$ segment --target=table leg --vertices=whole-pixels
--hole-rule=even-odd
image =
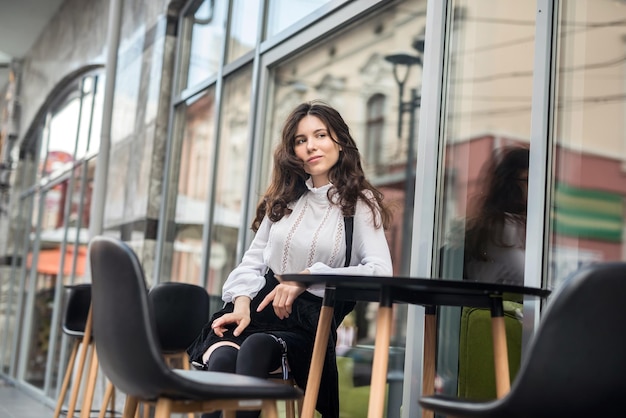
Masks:
[[[504,316],[502,297],[493,297],[491,310],[492,332],[494,356],[494,362],[496,378],[496,389],[497,397],[501,398],[509,392],[510,388],[510,381],[508,356]]]
[[[332,324],[334,311],[334,290],[326,289],[324,299],[323,305],[321,309],[317,327],[311,362],[302,408],[301,418],[313,418],[318,395],[328,342],[330,330]]]
[[[388,366],[390,339],[391,341],[392,315],[392,307],[380,305],[378,310],[377,317],[375,345],[372,369],[370,392],[368,411],[368,418],[379,418],[383,416],[385,400]]]
[[[425,316],[423,346],[424,344],[423,367],[422,394],[425,396],[429,396],[434,394],[434,390],[436,366],[435,362],[436,358],[436,339],[437,329],[436,325],[437,319],[435,306],[426,306]],[[422,410],[422,418],[432,418],[434,414],[433,410]]]

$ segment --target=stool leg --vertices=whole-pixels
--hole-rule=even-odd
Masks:
[[[172,410],[173,402],[169,399],[161,398],[156,402],[155,413],[155,418],[170,418]]]
[[[88,377],[86,385],[86,389],[85,394],[83,401],[83,405],[81,411],[81,418],[89,418],[90,416],[93,400],[94,395],[98,369],[98,359],[96,353],[96,349],[95,344],[91,343],[92,348],[90,362],[90,368]]]
[[[182,368],[185,370],[190,370],[190,366],[189,357],[187,353],[185,352],[183,352],[181,358],[182,364]],[[188,412],[188,418],[195,418],[195,414],[190,412],[189,414]]]
[[[73,384],[73,388],[68,409],[67,416],[69,418],[73,418],[80,389],[82,378],[82,376],[88,350],[91,342],[92,316],[92,309],[90,305],[85,326],[84,334],[81,342],[82,348],[78,366],[76,381]]]
[[[114,399],[113,395],[114,391],[114,387],[112,383],[108,382],[105,392],[101,408],[99,413],[98,418],[104,418],[109,405],[111,405],[111,409],[114,409]]]
[[[275,401],[265,401],[264,403],[263,410],[263,414],[264,418],[278,418],[278,416],[277,401],[273,400]]]
[[[76,373],[76,377],[72,384],[72,391],[70,397],[67,414],[66,416],[70,418],[74,417],[75,412],[82,381],[82,376],[84,371],[84,367],[86,362],[87,351],[89,350],[89,344],[85,344],[81,341],[81,349],[78,366]]]
[[[125,402],[123,413],[123,418],[132,418],[134,417],[137,410],[138,402],[137,398],[131,396],[127,396]]]
[[[115,418],[116,399],[115,395],[116,393],[115,386],[114,386],[111,384],[110,384],[112,389],[111,400],[110,418]]]
[[[72,372],[79,346],[81,340],[75,339],[71,353],[66,370],[60,393],[57,402],[56,408],[54,412],[53,418],[59,418],[61,411],[65,398],[71,377]]]

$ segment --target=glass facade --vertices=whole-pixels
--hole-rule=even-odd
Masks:
[[[554,93],[555,112],[551,148],[551,198],[548,260],[550,266],[549,287],[557,287],[565,277],[586,263],[626,260],[626,199],[626,126],[623,121],[626,108],[624,101],[626,66],[622,59],[626,32],[622,26],[610,24],[626,16],[626,4],[622,2],[561,1],[557,10],[557,52],[555,58],[556,85]],[[596,45],[606,45],[602,49]]]
[[[165,79],[159,90],[165,104],[152,110],[167,138],[140,161],[121,154],[113,164],[148,165],[164,183],[135,186],[161,190],[155,194],[139,191],[160,214],[153,231],[133,225],[133,233],[124,235],[145,251],[146,264],[155,266],[149,281],[178,281],[201,285],[210,293],[213,312],[221,307],[221,286],[254,237],[250,227],[258,201],[269,181],[273,153],[286,115],[300,102],[319,98],[340,109],[362,153],[365,173],[393,208],[393,223],[385,233],[392,253],[395,275],[524,284],[554,289],[579,266],[599,261],[626,260],[626,177],[624,27],[620,22],[626,13],[626,2],[610,0],[498,0],[298,1],[194,0],[180,6],[171,42],[160,44],[172,65],[157,66]],[[55,397],[67,347],[59,328],[62,286],[84,280],[87,236],[103,108],[103,76],[91,73],[76,77],[45,110],[25,139],[16,183],[19,219],[8,283],[2,289],[0,364],[3,373],[39,389],[46,397]],[[419,393],[424,312],[421,307],[395,305],[386,418],[421,416],[416,400]],[[365,417],[374,336],[376,304],[359,303],[340,329],[340,355],[352,358],[354,387],[342,388],[342,417]],[[436,390],[453,395],[488,398],[492,392],[477,390],[469,380],[460,352],[472,349],[472,338],[460,336],[467,311],[463,308],[443,308],[439,310]],[[508,300],[519,337],[509,343],[519,358],[540,317],[542,305],[522,300]],[[120,122],[141,120],[141,107],[128,98]],[[131,122],[115,127],[124,142],[139,141]],[[118,175],[110,192],[123,194],[129,179]],[[126,209],[120,205],[107,209],[108,218],[120,218]],[[143,60],[132,56],[135,74],[144,74]]]
[[[54,396],[65,352],[66,344],[60,331],[63,287],[85,280],[90,206],[95,168],[95,157],[100,139],[103,77],[99,73],[80,76],[70,83],[43,114],[40,126],[29,140],[33,145],[19,173],[24,192],[19,200],[18,238],[14,248],[16,260],[20,254],[24,257],[24,263],[13,268],[8,289],[9,305],[16,307],[14,315],[5,317],[4,330],[13,330],[12,338],[3,339],[2,349],[3,370],[37,388],[48,396]]]

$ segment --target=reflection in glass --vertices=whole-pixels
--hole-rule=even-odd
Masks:
[[[174,241],[164,259],[163,269],[166,280],[185,282],[201,285],[202,230],[206,219],[209,185],[212,177],[213,163],[212,152],[214,148],[215,106],[214,90],[211,89],[187,101],[185,107],[178,109],[178,116],[182,123],[180,151],[178,170],[170,181],[175,187]]]
[[[458,280],[464,279],[502,281],[523,279],[525,223],[526,196],[522,188],[523,166],[528,164],[527,160],[518,165],[501,165],[509,147],[526,149],[530,144],[532,88],[536,6],[535,1],[450,0],[448,9],[451,16],[447,42],[447,69],[444,92],[443,141],[441,146],[443,170],[438,193],[437,209],[436,242],[435,274],[442,278]],[[495,379],[484,367],[480,370],[471,369],[472,362],[466,361],[470,354],[480,350],[481,364],[491,364],[479,347],[488,342],[489,328],[472,322],[472,333],[469,329],[473,311],[468,308],[441,307],[438,316],[437,390],[443,393],[475,399],[496,398]],[[509,359],[512,375],[516,374],[521,347],[521,324],[514,314],[506,313],[514,328],[516,340],[509,340]],[[482,173],[500,165],[499,170],[506,166],[509,179],[496,178],[496,184],[488,185]],[[512,270],[510,263],[492,263],[488,260],[514,257],[517,268]],[[480,198],[481,193],[500,198],[508,200],[489,202]],[[505,197],[494,189],[498,188],[508,191]],[[521,306],[511,303],[512,312]]]
[[[221,121],[219,148],[217,152],[217,172],[214,195],[213,217],[211,227],[211,237],[209,267],[209,276],[207,282],[207,291],[213,295],[221,295],[223,284],[231,270],[236,266],[237,244],[240,225],[250,224],[251,220],[241,220],[246,187],[250,126],[250,105],[252,74],[252,66],[247,66],[225,80]]]
[[[227,0],[204,0],[196,9],[189,12],[184,21],[183,42],[183,52],[181,73],[182,77],[180,85],[181,89],[193,86],[206,79],[216,74],[220,61],[220,52],[223,44],[225,32],[225,20],[228,4]]]
[[[529,151],[527,147],[517,147],[511,146],[497,149],[481,170],[475,195],[471,197],[465,234],[465,265],[464,279],[474,281],[511,284],[524,286],[525,243],[528,183]]]
[[[269,0],[269,11],[266,38],[270,38],[316,10],[331,0]]]
[[[14,256],[11,272],[11,279],[3,303],[3,310],[6,316],[0,342],[0,363],[3,372],[9,375],[13,375],[18,363],[20,350],[20,345],[22,337],[25,307],[25,299],[26,293],[23,287],[31,271],[23,262],[20,266],[17,262],[18,257]],[[20,210],[18,220],[20,228],[16,228],[16,237],[14,255],[21,253],[28,254],[32,252],[33,246],[33,236],[31,232],[34,228],[30,221],[35,198],[31,195],[20,200]]]
[[[444,136],[444,180],[439,207],[442,215],[439,227],[442,236],[440,276],[447,278],[461,279],[464,271],[464,237],[471,201],[481,190],[481,170],[501,148],[513,145],[528,145],[530,141],[530,126],[535,14],[534,2],[518,2],[511,0],[497,2],[457,0],[453,2],[453,24],[451,28],[447,99]]]
[[[96,158],[76,162],[76,155],[85,158],[88,148],[94,151],[98,149],[101,121],[101,95],[98,91],[98,75],[88,75],[81,79],[59,100],[60,104],[48,113],[39,135],[40,145],[39,157],[33,165],[27,156],[23,161],[20,179],[25,182],[23,188],[31,193],[23,200],[28,207],[27,212],[21,213],[16,231],[23,231],[24,238],[29,244],[27,249],[20,248],[16,251],[26,254],[23,267],[14,266],[11,275],[19,275],[24,289],[13,289],[16,298],[15,303],[22,308],[16,327],[24,333],[14,340],[25,349],[12,351],[24,357],[12,361],[18,377],[46,391],[46,395],[53,397],[59,375],[58,368],[62,351],[60,345],[62,334],[52,319],[59,318],[62,305],[58,290],[85,276],[88,238],[89,216]],[[40,177],[33,178],[35,171]]]
[[[227,56],[227,62],[231,62],[248,52],[254,49],[257,41],[258,33],[258,25],[261,1],[255,0],[234,0],[232,3],[232,12],[229,30]]]
[[[27,347],[25,367],[23,379],[36,387],[43,388],[45,376],[47,358],[50,339],[52,310],[55,294],[55,288],[59,267],[58,260],[54,261],[54,256],[48,257],[47,246],[58,254],[60,243],[48,240],[36,244],[32,252],[28,254],[27,265],[29,272],[27,283],[28,291],[28,304],[33,308],[26,311],[31,313],[30,323],[25,324],[26,329],[30,329],[30,334],[24,336]],[[41,204],[38,222],[41,227],[42,234],[53,231],[57,226],[57,218],[62,213],[61,186],[57,186],[49,190],[49,194],[45,192],[41,193]]]
[[[607,0],[560,1],[559,20],[556,31],[559,51],[556,70],[558,79],[555,101],[556,115],[553,134],[554,142],[552,221],[550,239],[550,287],[558,287],[564,278],[583,265],[594,262],[626,260],[626,139],[626,128],[624,124],[626,88],[624,81],[626,73],[625,53],[626,26],[622,23],[626,17],[626,3]]]

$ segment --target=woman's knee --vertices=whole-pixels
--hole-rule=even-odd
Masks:
[[[207,370],[212,371],[235,373],[238,354],[238,349],[229,345],[225,345],[216,348],[211,353],[206,362]]]
[[[263,377],[280,366],[282,354],[282,346],[273,335],[258,333],[250,336],[243,342],[237,360],[237,373]]]

